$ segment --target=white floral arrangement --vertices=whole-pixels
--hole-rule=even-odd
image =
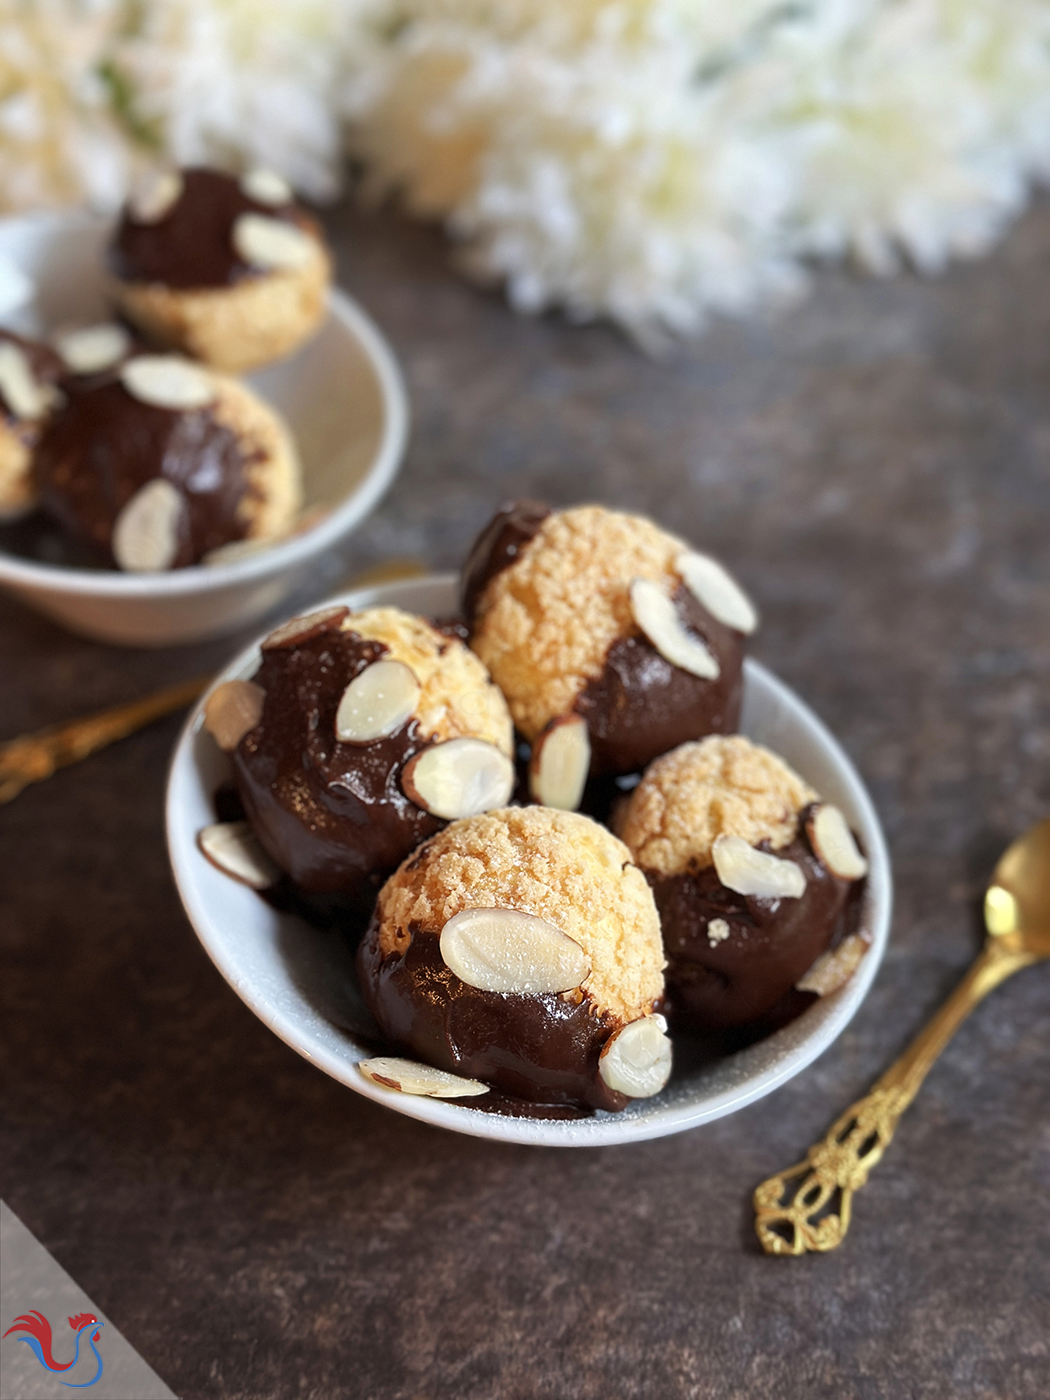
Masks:
[[[337,192],[348,152],[373,193],[397,192],[418,215],[441,219],[465,245],[466,263],[479,277],[504,281],[512,305],[526,312],[560,305],[575,319],[610,316],[645,342],[697,332],[711,312],[737,314],[800,291],[812,260],[850,258],[875,273],[891,273],[906,259],[926,273],[987,249],[1022,207],[1033,184],[1050,176],[1050,0],[684,0],[4,0],[8,17],[0,25],[0,198],[13,210],[82,201],[113,208],[142,164],[160,158],[234,165],[263,161],[315,200]]]

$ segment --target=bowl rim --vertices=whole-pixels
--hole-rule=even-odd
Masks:
[[[761,1099],[801,1072],[834,1043],[866,999],[888,945],[893,903],[892,873],[886,842],[874,805],[854,765],[826,725],[798,695],[765,666],[748,656],[744,674],[767,688],[820,745],[847,788],[859,816],[869,860],[870,949],[848,984],[827,1000],[834,1002],[820,1023],[772,1065],[698,1103],[663,1104],[642,1115],[602,1114],[579,1120],[515,1118],[483,1112],[452,1102],[397,1093],[366,1080],[350,1054],[338,1054],[294,1025],[286,1013],[267,1004],[266,996],[247,985],[212,933],[208,912],[196,895],[188,853],[199,859],[194,832],[187,839],[180,822],[183,789],[195,774],[193,747],[208,695],[222,681],[241,676],[254,667],[260,643],[272,627],[239,652],[220,671],[185,720],[171,756],[165,802],[166,841],[174,879],[189,922],[206,953],[241,1000],[287,1045],[334,1079],[362,1095],[417,1120],[471,1136],[522,1145],[588,1147],[637,1142],[680,1132],[718,1119]],[[446,572],[338,593],[297,614],[339,603],[354,608],[382,605],[418,608],[419,591],[453,587],[459,575]]]
[[[263,579],[309,560],[344,536],[373,510],[394,480],[406,448],[410,426],[409,399],[400,367],[386,338],[362,306],[345,290],[332,285],[327,292],[327,310],[358,343],[376,376],[383,413],[381,436],[375,455],[357,487],[310,529],[237,560],[207,566],[199,564],[168,572],[130,573],[106,569],[87,569],[38,563],[0,550],[0,582],[34,586],[101,598],[154,599],[206,594]],[[0,220],[0,228],[36,225],[58,227],[109,221],[87,211],[52,213]]]

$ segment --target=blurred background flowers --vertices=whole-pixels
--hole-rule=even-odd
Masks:
[[[464,245],[465,265],[478,277],[500,280],[521,311],[559,306],[575,317],[610,316],[646,343],[698,330],[711,312],[736,314],[799,292],[811,260],[850,258],[876,274],[892,272],[906,260],[927,273],[988,248],[1050,169],[1050,0],[689,0],[0,0],[0,200],[9,212],[83,202],[114,208],[141,166],[163,159],[233,166],[262,163],[283,173],[305,196],[322,201],[337,194],[351,169],[362,195],[397,194],[420,216],[440,219]]]

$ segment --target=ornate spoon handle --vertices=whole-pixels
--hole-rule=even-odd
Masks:
[[[989,938],[960,984],[908,1048],[875,1084],[871,1091],[842,1114],[822,1141],[811,1147],[804,1161],[764,1181],[754,1192],[757,1236],[766,1254],[799,1255],[807,1251],[830,1251],[842,1241],[849,1227],[853,1193],[863,1186],[891,1141],[900,1117],[917,1093],[930,1068],[968,1013],[1007,976],[1037,960],[1036,955],[1006,948],[996,938]]]
[[[0,804],[11,801],[28,785],[46,778],[59,768],[73,763],[160,718],[192,703],[209,683],[210,678],[199,678],[161,690],[144,698],[98,712],[89,716],[22,736],[0,746]]]

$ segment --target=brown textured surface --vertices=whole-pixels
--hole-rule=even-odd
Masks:
[[[979,892],[1002,845],[1050,806],[1050,208],[1043,202],[993,258],[932,282],[821,277],[816,298],[779,324],[716,328],[694,353],[650,364],[609,331],[515,320],[497,300],[460,285],[438,237],[387,218],[334,217],[343,281],[384,324],[404,362],[414,402],[415,436],[403,476],[354,546],[354,567],[413,553],[452,567],[501,499],[525,494],[561,504],[595,498],[648,513],[727,560],[765,619],[753,648],[829,720],[869,781],[890,839],[899,890],[893,944],[868,1002],[832,1052],[769,1099],[697,1131],[638,1146],[557,1153],[446,1136],[351,1094],[284,1047],[227,989],[191,936],[172,889],[162,843],[161,790],[174,720],[64,772],[0,810],[0,933],[4,949],[3,1196],[178,1395],[253,1400],[650,1400],[1030,1400],[1050,1392],[1048,1173],[1050,967],[1022,972],[981,1007],[945,1054],[856,1203],[849,1239],[831,1256],[772,1261],[756,1252],[748,1201],[755,1183],[794,1161],[903,1046],[959,976],[977,946]],[[5,598],[0,603],[0,735],[119,701],[222,661],[235,642],[160,654],[115,651],[74,639]]]

